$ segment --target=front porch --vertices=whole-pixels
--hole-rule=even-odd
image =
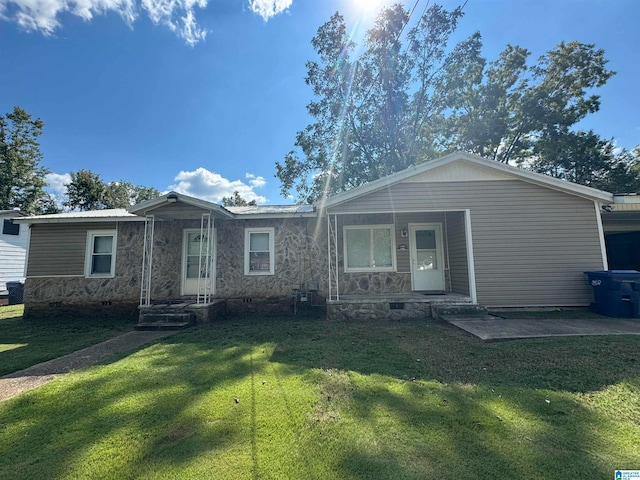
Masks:
[[[327,320],[348,320],[387,319],[393,320],[424,319],[436,317],[441,314],[441,310],[452,309],[463,309],[469,313],[484,312],[484,308],[474,303],[472,298],[468,296],[454,293],[432,294],[424,294],[416,292],[405,293],[364,295],[340,295],[340,300],[327,300]]]
[[[429,305],[440,303],[477,303],[470,214],[469,210],[425,211],[399,211],[368,213],[356,213],[347,211],[327,212],[328,304],[334,305],[334,310],[357,309],[343,305],[378,305],[368,309],[376,316],[383,315],[406,318],[431,315]]]

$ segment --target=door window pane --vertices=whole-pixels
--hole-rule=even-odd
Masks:
[[[209,269],[209,273],[207,276],[206,259],[207,235],[201,234],[198,232],[189,232],[187,235],[186,278],[198,278],[198,272],[200,269],[200,277],[204,278],[211,275],[211,266]],[[210,256],[209,257],[210,262],[212,261],[213,249],[213,241],[209,245]],[[200,254],[202,248],[202,261],[200,261]]]
[[[437,270],[437,256],[435,250],[425,250],[417,252],[417,266],[418,270],[422,271],[427,270]]]
[[[415,232],[416,238],[416,248],[419,250],[432,250],[436,249],[435,230],[418,230]]]

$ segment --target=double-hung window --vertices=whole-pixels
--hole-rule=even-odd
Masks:
[[[85,277],[113,277],[115,273],[116,241],[117,234],[115,230],[105,230],[101,231],[87,231],[87,246],[85,264]]]
[[[344,226],[345,272],[380,271],[395,271],[394,239],[393,234],[394,229],[392,225],[370,225],[366,226]]]
[[[245,230],[245,260],[244,271],[245,275],[273,275],[275,262],[274,253],[274,228],[249,228]]]

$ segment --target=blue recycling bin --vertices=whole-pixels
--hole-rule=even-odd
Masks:
[[[24,285],[22,282],[13,281],[9,282],[6,282],[6,285],[8,293],[8,304],[13,305],[22,304],[24,295]]]
[[[640,272],[633,270],[608,270],[604,271],[596,271],[584,272],[588,277],[589,282],[593,289],[594,293],[596,309],[598,313],[609,317],[630,318],[640,318]]]

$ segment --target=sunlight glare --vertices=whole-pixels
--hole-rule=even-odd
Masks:
[[[377,13],[384,5],[388,3],[386,0],[349,0],[356,11],[360,11],[362,13],[368,14],[373,12]]]

